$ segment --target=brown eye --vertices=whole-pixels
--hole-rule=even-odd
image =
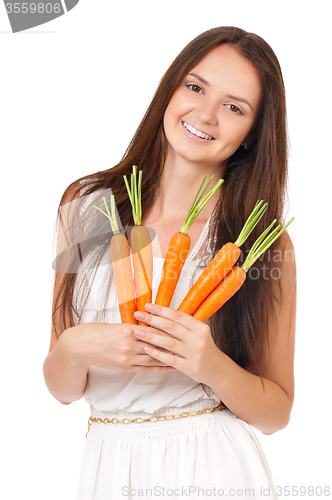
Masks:
[[[199,86],[195,84],[191,84],[187,85],[188,88],[193,91],[197,93],[200,93],[202,90],[203,89]]]
[[[231,105],[226,105],[226,107],[235,113],[242,114],[242,113],[239,107],[233,104],[229,104]]]

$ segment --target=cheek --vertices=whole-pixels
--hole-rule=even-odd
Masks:
[[[182,90],[177,90],[173,95],[167,107],[165,112],[164,121],[168,120],[166,121],[169,123],[173,122],[175,123],[180,121],[182,116],[189,112],[192,107],[190,100],[187,96],[184,96]]]
[[[230,140],[234,140],[233,141],[242,143],[245,140],[249,133],[251,129],[251,125],[249,124],[244,124],[240,126],[239,127],[237,123],[237,126],[234,125],[233,127],[227,127],[227,132],[229,135]]]
[[[168,107],[165,112],[163,122],[164,132],[167,140],[169,140],[169,133],[171,125],[170,121],[170,117],[171,115],[169,111],[169,107]]]
[[[164,131],[167,139],[170,139],[170,136],[175,128],[179,123],[181,121],[182,113],[181,107],[177,100],[173,97],[165,111],[163,123],[164,125]]]

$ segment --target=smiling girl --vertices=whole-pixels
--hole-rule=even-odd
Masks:
[[[84,397],[91,407],[92,418],[84,455],[77,500],[103,500],[158,495],[164,488],[170,498],[208,496],[213,489],[244,498],[276,497],[270,470],[252,427],[270,435],[288,425],[294,397],[293,365],[295,328],[296,276],[292,242],[286,232],[274,243],[272,260],[270,252],[257,261],[240,291],[205,323],[176,310],[192,284],[225,242],[235,240],[258,198],[269,203],[268,214],[256,228],[242,248],[243,256],[273,217],[282,224],[287,174],[287,148],[285,98],[282,76],[276,56],[267,43],[258,36],[233,27],[222,27],[207,31],[188,44],[167,70],[145,115],[120,163],[111,169],[82,178],[68,187],[62,198],[59,209],[59,248],[63,249],[56,265],[51,346],[44,364],[44,376],[50,392],[64,405]],[[123,175],[130,175],[133,163],[143,171],[142,192],[143,223],[153,233],[153,303],[155,298],[169,241],[182,224],[204,175],[226,180],[211,198],[190,228],[191,248],[169,308],[148,304],[145,313],[134,313],[143,325],[121,323],[108,253],[111,234],[93,207],[107,191],[114,193],[119,217],[124,227],[134,224]],[[75,216],[85,223],[79,238],[73,234],[77,227]]]

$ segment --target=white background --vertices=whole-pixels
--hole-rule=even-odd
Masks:
[[[28,498],[54,500],[74,500],[85,440],[89,407],[83,400],[64,407],[47,392],[41,368],[49,349],[52,283],[53,233],[57,207],[64,189],[78,177],[111,167],[119,161],[147,106],[162,75],[181,49],[193,38],[205,30],[221,25],[233,25],[258,34],[272,46],[282,67],[287,92],[289,132],[291,144],[289,214],[296,218],[289,230],[296,249],[298,276],[297,336],[295,365],[296,395],[290,425],[270,437],[255,431],[268,459],[276,486],[331,486],[330,360],[331,356],[330,289],[330,248],[331,132],[331,47],[328,2],[285,1],[271,2],[257,0],[228,2],[223,0],[158,2],[150,0],[113,2],[107,0],[83,0],[69,13],[45,25],[20,33],[12,34],[4,6],[0,4],[0,42],[1,64],[0,104],[1,224],[1,307],[1,451],[6,463],[0,490],[6,500]]]

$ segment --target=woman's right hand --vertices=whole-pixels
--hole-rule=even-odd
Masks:
[[[81,367],[95,366],[97,367],[122,371],[136,372],[141,371],[170,371],[170,367],[146,354],[144,348],[148,343],[138,340],[133,333],[138,326],[134,324],[124,323],[111,324],[107,323],[88,323],[75,326],[68,329],[63,332],[58,341],[56,347],[61,350],[70,360],[72,364]],[[160,335],[167,336],[166,332],[158,331]],[[140,326],[140,329],[146,330],[151,327]]]

